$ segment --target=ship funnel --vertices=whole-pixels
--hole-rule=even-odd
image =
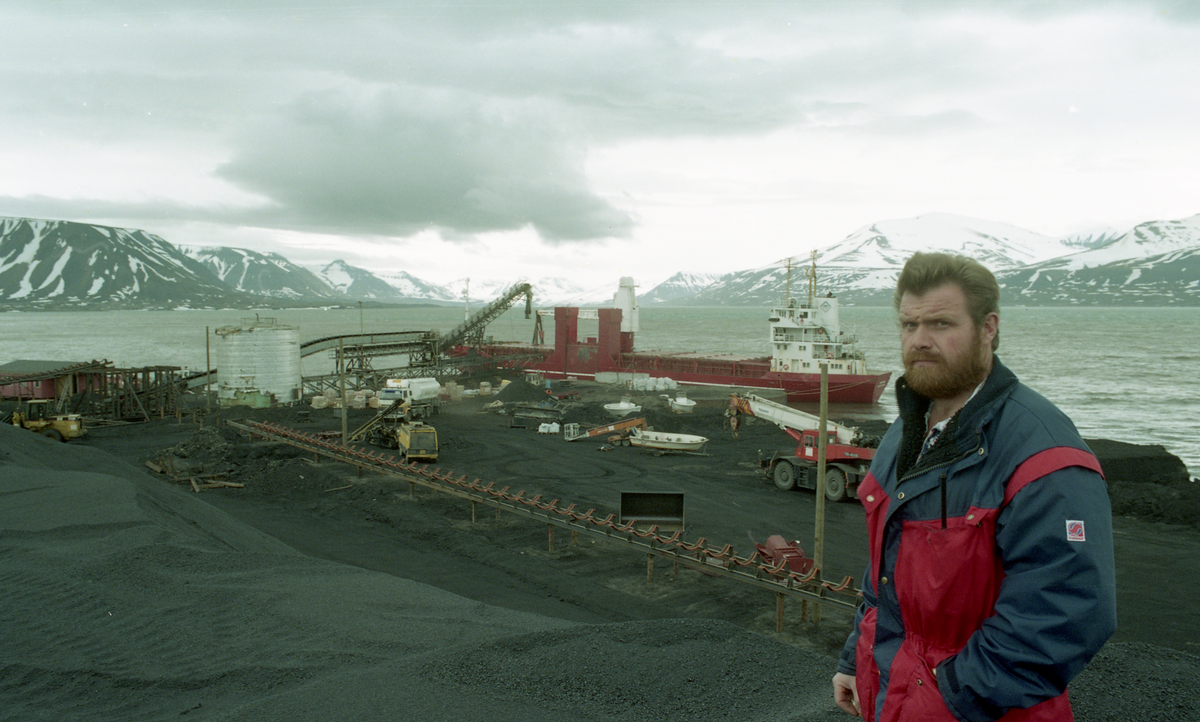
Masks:
[[[636,283],[632,277],[620,277],[618,290],[614,296],[614,307],[622,310],[621,332],[627,333],[640,331],[638,307],[636,297]]]

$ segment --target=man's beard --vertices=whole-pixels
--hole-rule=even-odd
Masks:
[[[948,399],[974,388],[985,379],[990,369],[981,341],[981,335],[977,331],[975,345],[972,351],[957,359],[950,360],[940,355],[913,351],[904,357],[905,371],[905,378],[910,388],[922,395],[932,399]],[[939,365],[914,367],[915,361],[934,360]]]

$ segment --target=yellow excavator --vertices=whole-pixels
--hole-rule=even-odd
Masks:
[[[52,439],[63,442],[83,436],[86,432],[82,416],[78,414],[63,414],[54,412],[51,399],[30,399],[20,408],[13,412],[11,419],[13,425],[30,430]]]

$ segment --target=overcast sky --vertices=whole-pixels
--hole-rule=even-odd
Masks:
[[[1050,235],[1200,213],[1200,3],[1190,1],[802,2],[486,2],[301,3],[102,0],[97,2],[7,0],[0,9],[0,215],[72,220],[145,229],[177,245],[223,245],[278,252],[301,264],[341,259],[372,270],[403,271],[440,284],[466,276],[512,280],[561,275],[595,287],[632,275],[644,290],[678,271],[718,273],[757,267],[833,244],[871,222],[938,211],[1000,221]]]

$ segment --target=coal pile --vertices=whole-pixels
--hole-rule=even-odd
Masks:
[[[508,384],[495,395],[496,399],[502,401],[506,404],[523,402],[530,403],[535,403],[551,399],[545,388],[536,386],[523,380],[514,380]]]

